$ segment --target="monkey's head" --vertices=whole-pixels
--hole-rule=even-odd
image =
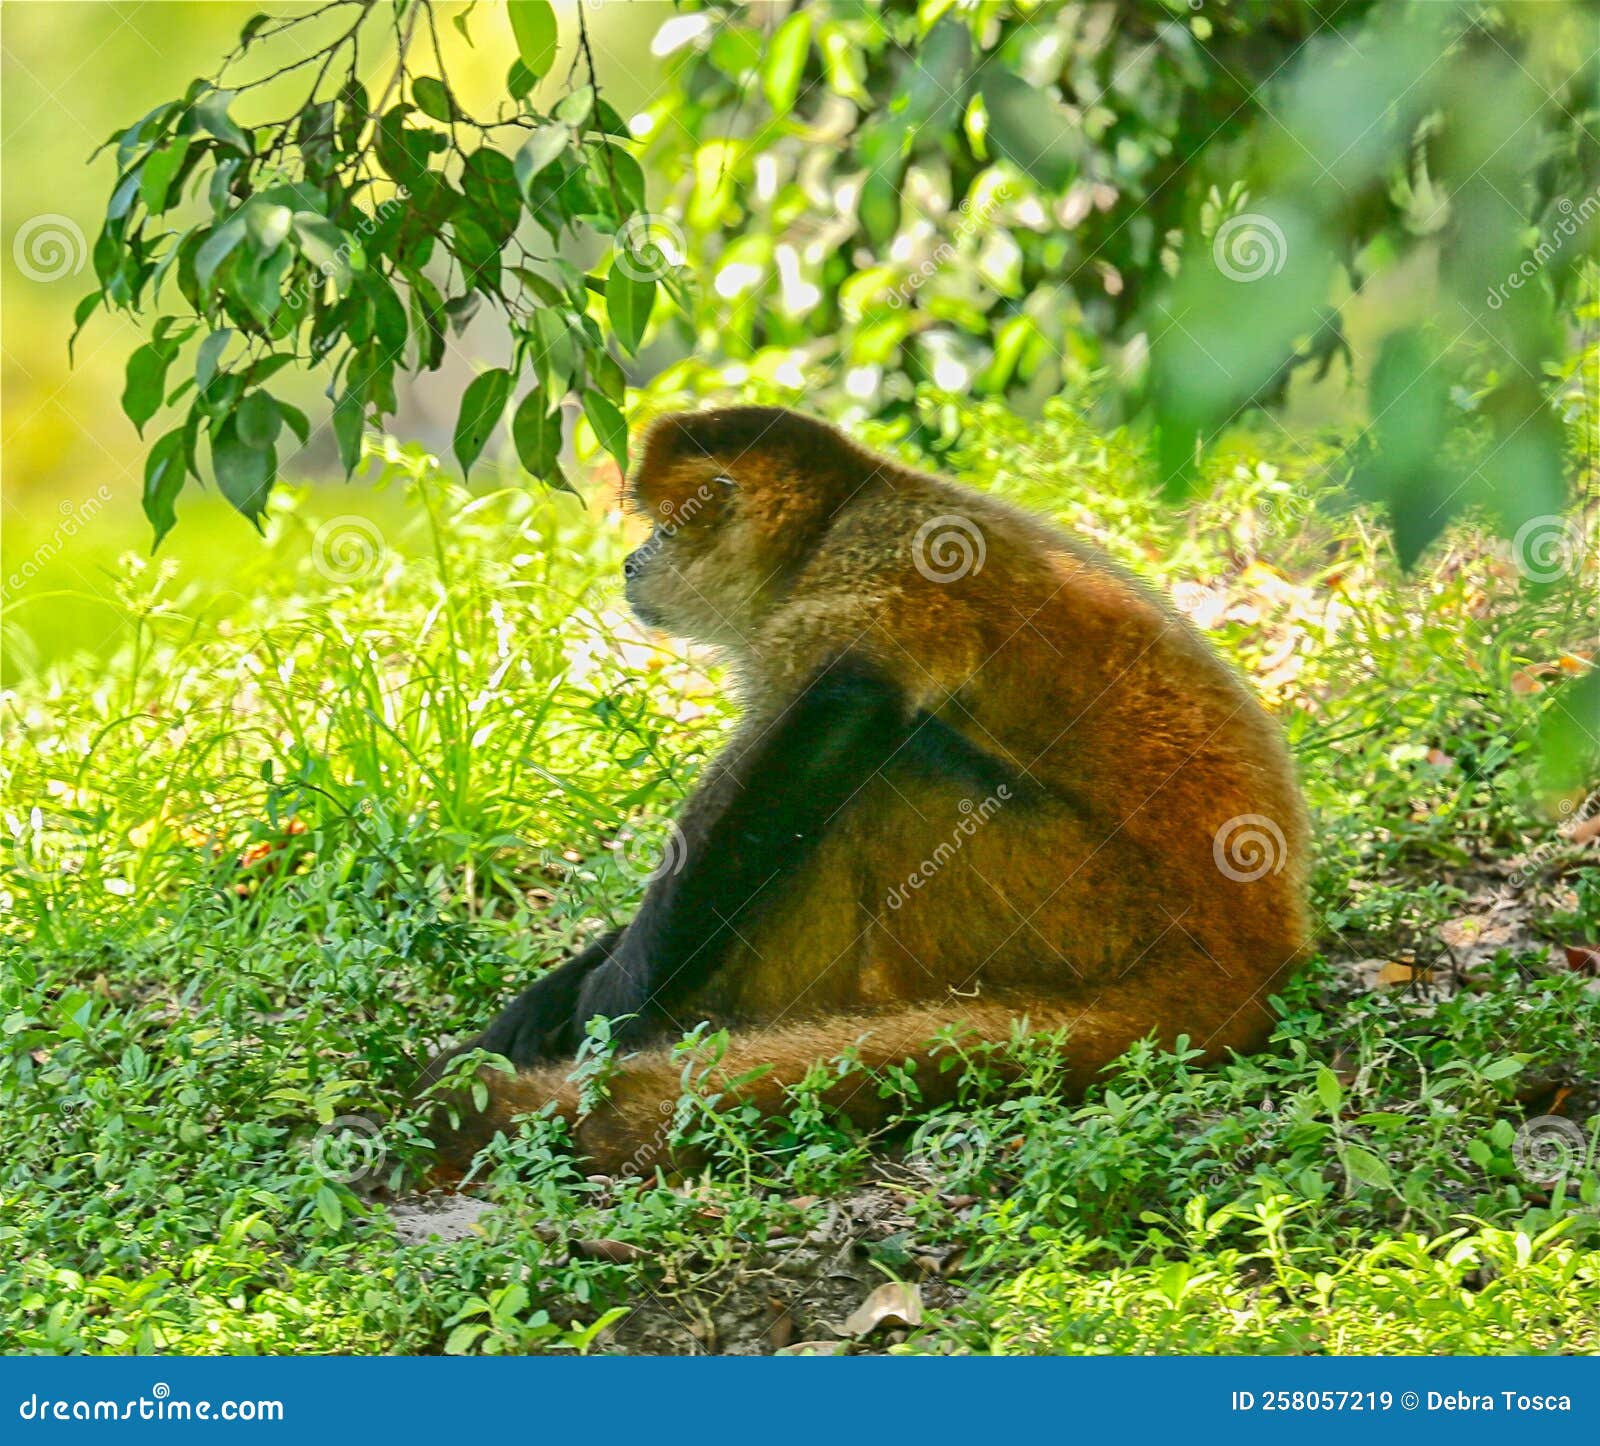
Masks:
[[[626,596],[641,621],[687,638],[733,648],[743,646],[768,610],[785,595],[788,585],[834,515],[883,465],[828,425],[780,408],[737,407],[663,416],[648,432],[628,487],[630,509],[652,522],[652,535],[625,560]]]

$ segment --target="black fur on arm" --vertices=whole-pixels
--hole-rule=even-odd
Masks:
[[[598,1015],[618,1021],[613,1037],[634,1042],[669,1023],[671,1002],[688,997],[722,965],[741,932],[782,897],[788,884],[814,855],[832,822],[876,772],[886,769],[919,781],[941,780],[989,793],[1003,781],[1022,787],[1013,772],[941,720],[911,708],[899,689],[867,661],[844,654],[818,671],[788,705],[721,762],[684,811],[678,867],[652,881],[634,921],[542,977],[467,1047],[491,1049],[521,1066],[574,1055],[588,1020]]]
[[[436,1057],[425,1069],[415,1088],[420,1089],[438,1080],[451,1060],[472,1049],[483,1049],[503,1056],[522,1067],[574,1055],[583,1035],[577,1001],[584,980],[590,972],[608,961],[625,934],[620,928],[602,937],[549,971],[525,990],[480,1034]]]
[[[1004,781],[1022,791],[1014,771],[938,718],[912,707],[897,685],[865,659],[845,653],[820,669],[776,718],[765,721],[758,735],[712,778],[684,812],[682,868],[655,881],[612,959],[588,975],[579,994],[580,1023],[596,1015],[632,1017],[613,1031],[620,1040],[636,1040],[670,1022],[670,1003],[691,996],[722,965],[739,936],[763,912],[774,906],[819,847],[829,827],[877,772],[991,792]]]
[[[680,867],[655,879],[614,957],[584,980],[579,999],[579,1018],[632,1016],[614,1031],[618,1038],[636,1040],[661,1026],[671,1001],[687,997],[717,970],[743,930],[781,898],[787,885],[816,852],[831,822],[878,770],[890,764],[907,740],[910,720],[901,692],[867,662],[845,655],[820,669],[779,714],[762,722],[754,738],[717,769],[683,814]]]

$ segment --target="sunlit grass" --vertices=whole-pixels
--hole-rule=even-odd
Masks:
[[[319,1123],[399,1101],[421,1056],[483,1023],[500,998],[577,941],[627,915],[641,888],[625,840],[675,809],[731,716],[705,663],[642,635],[620,606],[618,519],[563,499],[509,491],[469,497],[417,451],[380,447],[392,507],[374,527],[343,521],[342,493],[287,500],[226,590],[145,565],[121,575],[117,644],[102,655],[66,659],[6,696],[0,1193],[0,1348],[47,1350],[582,1350],[606,1311],[661,1292],[726,1291],[725,1275],[764,1240],[804,1235],[887,1151],[934,1162],[913,1189],[916,1239],[869,1244],[884,1271],[914,1275],[915,1246],[963,1250],[958,1292],[908,1348],[995,1350],[1591,1350],[1597,1308],[1594,1132],[1559,1184],[1528,1179],[1515,1162],[1516,1128],[1565,1082],[1600,1075],[1600,1001],[1558,947],[1600,931],[1600,880],[1554,833],[1561,815],[1537,784],[1536,724],[1595,638],[1585,586],[1528,589],[1498,546],[1465,529],[1410,582],[1396,575],[1379,528],[1309,456],[1243,432],[1218,454],[1209,491],[1183,509],[1152,493],[1137,449],[1054,404],[1043,423],[969,410],[936,464],[1085,531],[1171,596],[1251,678],[1289,731],[1318,824],[1317,909],[1329,955],[1414,956],[1463,905],[1465,873],[1540,846],[1570,867],[1541,945],[1508,952],[1446,1002],[1353,992],[1338,961],[1296,990],[1270,1052],[1208,1073],[1141,1048],[1090,1101],[1063,1103],[1042,1053],[1020,1088],[999,1090],[975,1058],[960,1107],[928,1118],[911,1086],[898,1132],[862,1141],[800,1093],[792,1119],[767,1125],[687,1100],[673,1125],[710,1159],[704,1181],[594,1184],[564,1159],[548,1124],[503,1147],[483,1171],[492,1210],[477,1235],[444,1247],[397,1247],[388,1209],[354,1193],[312,1148]],[[425,1156],[403,1121],[385,1134],[384,1172]],[[644,1250],[637,1260],[585,1256],[572,1242],[600,1237]]]

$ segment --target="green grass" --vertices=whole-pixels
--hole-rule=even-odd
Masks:
[[[1050,1050],[1019,1040],[1027,1070],[1010,1088],[957,1040],[944,1060],[965,1065],[960,1102],[929,1112],[905,1071],[869,1083],[903,1105],[882,1138],[863,1139],[817,1104],[826,1066],[777,1122],[722,1109],[694,1080],[713,1039],[685,1052],[690,1089],[667,1122],[707,1163],[684,1179],[588,1179],[547,1120],[493,1150],[479,1172],[489,1210],[462,1239],[400,1244],[395,1203],[365,1189],[427,1159],[414,1122],[398,1117],[370,1149],[345,1117],[397,1107],[418,1059],[485,1022],[500,999],[578,941],[627,916],[641,889],[636,842],[673,811],[730,722],[704,661],[661,649],[626,620],[615,581],[623,545],[613,518],[515,490],[468,498],[418,453],[386,447],[386,533],[323,531],[308,498],[283,503],[225,595],[130,564],[118,588],[125,626],[115,653],[63,662],[6,694],[4,971],[0,991],[0,1259],[0,1349],[48,1351],[476,1351],[773,1348],[769,1299],[792,1299],[796,1340],[847,1314],[874,1282],[921,1281],[925,1323],[872,1342],[904,1351],[1596,1351],[1600,1310],[1600,997],[1563,946],[1600,943],[1600,868],[1557,835],[1558,799],[1541,786],[1538,725],[1595,636],[1592,576],[1532,589],[1483,535],[1459,529],[1410,581],[1393,572],[1380,526],[1337,486],[1338,452],[1242,431],[1212,463],[1209,489],[1185,508],[1150,493],[1137,451],[1055,404],[1043,423],[929,402],[917,456],[1086,531],[1193,611],[1285,722],[1317,822],[1321,962],[1279,1002],[1283,1021],[1270,1051],[1208,1071],[1141,1046],[1084,1102],[1060,1097]],[[1441,964],[1494,886],[1510,892],[1511,942],[1463,959],[1459,989],[1376,986],[1357,959]],[[1540,1130],[1558,1129],[1553,1167],[1528,1153]],[[1595,419],[1573,421],[1580,454]]]

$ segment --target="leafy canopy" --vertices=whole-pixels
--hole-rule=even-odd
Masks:
[[[468,471],[514,400],[513,438],[524,468],[550,485],[566,486],[559,460],[562,400],[576,394],[602,442],[625,459],[624,373],[607,344],[636,348],[657,295],[658,267],[633,261],[602,281],[564,258],[558,243],[582,230],[613,236],[644,207],[644,180],[620,117],[599,95],[591,64],[586,83],[572,83],[547,115],[529,97],[555,61],[557,25],[549,0],[512,0],[505,8],[514,49],[497,114],[476,117],[456,99],[442,65],[437,5],[337,1],[283,18],[253,17],[215,80],[196,80],[181,99],[159,106],[114,138],[118,176],[93,256],[98,286],[78,307],[79,327],[100,304],[154,317],[147,341],[129,357],[123,407],[141,431],[164,408],[183,408],[183,420],[152,443],[146,464],[144,505],[159,541],[175,523],[174,503],[189,477],[200,479],[203,436],[217,485],[240,512],[257,522],[276,477],[284,428],[306,443],[311,420],[268,386],[286,368],[313,367],[327,377],[332,427],[347,474],[358,464],[363,427],[395,412],[397,373],[438,369],[450,340],[486,302],[502,314],[512,336],[512,364],[480,373],[464,391],[454,435],[455,459]],[[348,22],[322,47],[248,84],[229,87],[225,76],[256,50],[295,54],[288,32],[337,14]],[[284,120],[249,126],[236,119],[254,88],[316,66],[302,105]],[[375,36],[395,49],[394,75],[375,97],[359,79],[360,56]],[[471,9],[454,20],[467,36]]]
[[[561,486],[562,408],[576,406],[619,465],[626,459],[626,356],[705,358],[791,381],[813,402],[905,413],[919,381],[1032,405],[1066,387],[1094,383],[1112,412],[1150,423],[1164,481],[1181,493],[1208,443],[1246,408],[1280,409],[1296,375],[1340,373],[1366,386],[1366,425],[1340,461],[1361,490],[1387,504],[1408,562],[1468,503],[1484,504],[1509,531],[1561,508],[1567,473],[1554,397],[1570,325],[1593,311],[1593,247],[1600,210],[1600,76],[1586,4],[1288,0],[1097,4],[1053,0],[658,7],[654,98],[628,125],[600,95],[584,9],[575,14],[581,58],[547,115],[531,99],[554,65],[559,31],[548,0],[451,10],[456,29],[512,56],[495,114],[470,115],[450,83],[435,0],[339,0],[283,18],[255,17],[218,73],[115,137],[118,171],[79,324],[101,303],[150,318],[148,340],[129,359],[125,408],[141,430],[164,406],[188,409],[149,449],[144,500],[159,541],[206,442],[217,484],[245,515],[258,519],[277,472],[284,427],[304,442],[311,422],[266,386],[284,367],[313,366],[330,378],[331,421],[347,471],[357,463],[361,428],[394,413],[396,374],[438,368],[450,337],[487,301],[511,330],[511,364],[481,372],[462,395],[453,450],[468,470],[508,410],[517,458],[534,477]],[[313,76],[303,104],[282,122],[243,123],[250,92],[290,72]],[[376,98],[357,79],[361,54],[392,49],[393,77]],[[261,54],[297,58],[244,85],[227,76]],[[1353,300],[1381,299],[1359,339],[1345,325]],[[308,24],[332,29],[310,54],[288,33]],[[596,273],[573,263],[606,241]],[[648,211],[646,179],[666,200]]]

